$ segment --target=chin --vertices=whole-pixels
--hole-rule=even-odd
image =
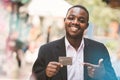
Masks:
[[[69,38],[74,39],[81,39],[81,36],[79,35],[69,35]]]

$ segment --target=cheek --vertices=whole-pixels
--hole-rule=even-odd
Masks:
[[[65,22],[65,27],[66,29],[69,25],[69,22]]]
[[[88,24],[82,24],[80,25],[83,30],[86,30],[88,26],[86,25]]]

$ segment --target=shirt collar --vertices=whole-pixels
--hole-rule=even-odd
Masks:
[[[67,51],[67,48],[72,46],[69,42],[65,36],[65,46]],[[80,45],[78,49],[79,51],[81,47],[82,49],[84,46],[84,39],[83,37]]]

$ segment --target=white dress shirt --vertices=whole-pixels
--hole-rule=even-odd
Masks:
[[[77,51],[76,51],[74,47],[72,47],[72,46],[67,39],[68,38],[65,38],[65,42],[66,52],[66,56],[68,57],[72,57],[72,65],[68,65],[67,68],[67,80],[84,80],[84,67],[82,63],[83,63],[84,59],[83,57],[84,57],[83,51],[84,49],[84,39],[82,39],[81,43]]]

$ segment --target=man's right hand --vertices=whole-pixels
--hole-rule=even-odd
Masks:
[[[57,62],[49,62],[46,69],[46,75],[49,77],[54,77],[52,76],[56,75],[57,71],[58,72],[61,67],[63,67],[63,65],[61,63]]]

